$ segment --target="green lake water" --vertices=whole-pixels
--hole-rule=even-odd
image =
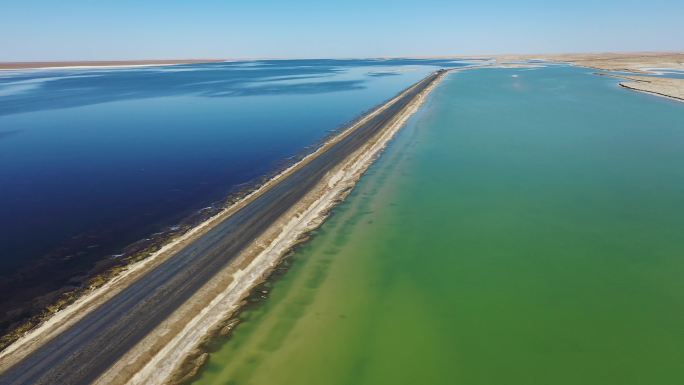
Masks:
[[[433,93],[428,103],[406,126],[347,199],[307,244],[294,254],[290,270],[273,284],[268,300],[241,315],[244,320],[230,339],[217,348],[196,384],[255,385],[363,385],[408,384],[493,385],[684,385],[684,104],[620,89],[615,80],[592,75],[590,70],[558,66],[540,69],[482,69],[451,74]]]

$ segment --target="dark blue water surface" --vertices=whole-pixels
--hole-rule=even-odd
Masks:
[[[439,67],[461,66],[465,64],[447,60],[394,59],[390,60],[293,60],[234,62],[156,67],[6,71],[0,74],[0,283],[16,282],[17,274],[47,257],[53,264],[70,265],[70,274],[87,272],[97,261],[120,253],[126,245],[171,227],[179,221],[277,169],[365,111],[382,102]]]

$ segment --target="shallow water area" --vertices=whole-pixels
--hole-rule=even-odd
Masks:
[[[684,382],[681,363],[684,359],[684,262],[681,257],[684,247],[684,108],[683,104],[619,88],[617,79],[595,76],[590,69],[552,66],[532,69],[481,69],[453,73],[445,80],[338,209],[309,242],[294,254],[289,271],[267,287],[270,297],[241,315],[242,321],[231,338],[218,346],[196,384],[206,385],[281,384],[365,384],[562,385],[591,384],[614,385],[669,385]]]

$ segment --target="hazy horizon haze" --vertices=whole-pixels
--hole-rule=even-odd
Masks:
[[[684,10],[684,3],[668,0],[657,0],[644,7],[643,2],[610,0],[597,4],[584,0],[560,4],[529,0],[513,3],[500,0],[473,3],[427,0],[419,4],[415,2],[378,0],[370,3],[353,0],[338,5],[307,0],[280,2],[268,0],[253,4],[237,4],[214,0],[191,2],[177,0],[137,2],[129,0],[106,3],[72,0],[56,3],[43,0],[8,0],[4,6],[0,33],[7,38],[0,40],[0,61],[121,60],[210,58],[230,59],[251,58],[332,58],[441,56],[534,53],[669,51],[684,51],[684,23],[680,23]]]

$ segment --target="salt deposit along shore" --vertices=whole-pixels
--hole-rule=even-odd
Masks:
[[[55,69],[67,69],[104,68],[121,68],[136,67],[157,66],[187,64],[196,64],[218,62],[223,62],[223,59],[180,59],[178,60],[127,60],[105,61],[66,61],[44,62],[0,62],[0,70],[22,70]]]
[[[81,298],[75,303],[23,337],[0,354],[0,382],[9,384],[86,383],[122,383],[160,384],[166,382],[188,356],[197,355],[195,349],[205,336],[221,325],[239,305],[242,299],[278,261],[281,256],[306,237],[307,233],[320,224],[334,205],[341,200],[410,115],[415,112],[446,72],[440,71],[411,87],[325,144],[315,152],[279,175],[242,200],[166,246],[152,257],[133,265],[110,282]]]
[[[628,72],[636,75],[661,74],[658,70],[663,70],[667,76],[667,70],[684,71],[684,53],[668,52],[637,52],[635,53],[605,53],[583,54],[529,55],[501,55],[496,57],[497,63],[505,63],[535,59],[545,60],[551,62],[568,63],[573,65],[606,71]],[[658,77],[634,76],[620,76],[618,77],[633,81],[619,83],[622,87],[632,90],[669,98],[680,101],[684,101],[684,80],[665,76]]]

